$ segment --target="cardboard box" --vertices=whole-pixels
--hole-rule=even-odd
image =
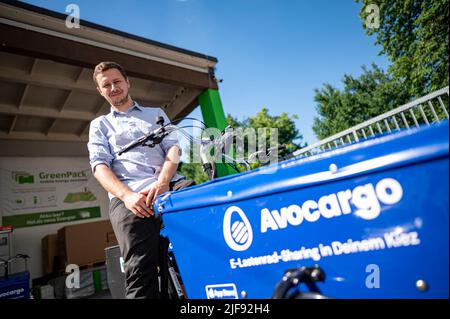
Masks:
[[[50,234],[42,238],[41,242],[42,250],[42,261],[43,271],[44,275],[52,273],[60,269],[60,264],[54,265],[59,262],[58,247],[58,234]]]
[[[105,248],[116,245],[118,244],[111,224],[110,220],[103,220],[99,221],[72,225],[64,227],[58,230],[58,235],[59,253],[63,266],[70,264],[75,264],[79,266],[87,265],[106,261],[105,260]]]

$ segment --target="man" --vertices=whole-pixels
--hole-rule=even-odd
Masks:
[[[159,108],[142,107],[132,99],[129,93],[130,82],[122,66],[114,62],[101,62],[94,68],[93,79],[98,91],[111,105],[110,113],[93,120],[90,125],[88,148],[92,170],[95,177],[108,193],[110,200],[109,212],[112,225],[124,259],[126,283],[126,298],[159,298],[158,271],[158,253],[160,222],[154,215],[152,205],[158,196],[172,189],[176,190],[191,185],[176,173],[181,153],[175,133],[168,136],[158,145],[153,148],[145,146],[138,146],[120,155],[116,154],[122,147],[159,127],[156,122],[158,116],[163,116],[165,124],[169,123],[168,116]]]

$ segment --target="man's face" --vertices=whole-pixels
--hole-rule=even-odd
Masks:
[[[114,106],[119,107],[123,105],[127,102],[129,98],[128,91],[130,87],[129,81],[123,77],[119,70],[115,69],[110,69],[100,73],[96,76],[97,84],[97,88],[99,92],[110,104]]]

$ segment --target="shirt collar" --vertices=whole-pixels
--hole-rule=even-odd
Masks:
[[[116,110],[112,107],[110,108],[113,116],[129,114],[134,110],[137,110],[142,111],[142,107],[135,101],[134,101],[132,106],[126,111],[124,112],[120,112]]]

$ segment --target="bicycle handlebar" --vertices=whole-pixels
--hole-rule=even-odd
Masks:
[[[129,144],[125,146],[120,150],[119,149],[118,155],[122,155],[123,153],[128,151],[133,148],[137,146],[145,144],[146,141],[154,138],[155,134],[156,133],[152,132],[143,136],[137,140],[132,142]]]
[[[170,123],[164,126],[164,118],[160,116],[158,116],[156,123],[161,126],[160,127],[151,132],[128,144],[118,151],[117,153],[119,156],[137,146],[142,145],[147,145],[146,142],[150,140],[152,144],[148,144],[149,147],[154,147],[155,145],[160,143],[164,137],[168,135],[171,131],[166,131],[166,127],[170,125]]]
[[[253,153],[249,155],[249,160],[241,160],[239,161],[227,155],[229,153],[234,137],[233,133],[228,130],[232,126],[227,126],[221,133],[220,137],[212,139],[196,139],[193,136],[171,122],[165,125],[163,117],[158,117],[157,122],[160,127],[149,133],[126,145],[121,149],[117,153],[119,156],[137,146],[146,146],[153,147],[158,144],[160,144],[165,137],[174,131],[178,131],[182,132],[184,137],[197,144],[200,144],[200,156],[203,166],[204,171],[206,172],[211,180],[214,179],[215,171],[215,164],[219,155],[233,163],[238,163],[245,166],[247,171],[251,169],[249,162],[253,160],[258,156],[262,154],[268,155],[273,151],[278,151],[284,149],[285,145],[282,145]],[[211,152],[212,148],[214,152],[213,158],[211,158]],[[237,171],[239,170],[235,167]]]

